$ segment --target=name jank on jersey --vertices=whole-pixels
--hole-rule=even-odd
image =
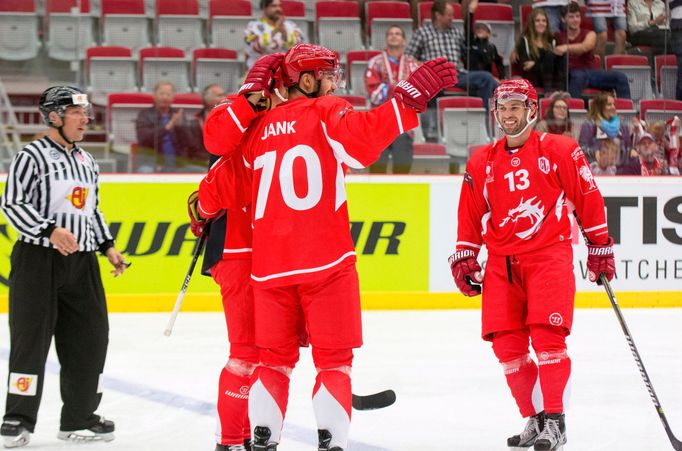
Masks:
[[[286,134],[292,134],[296,133],[294,126],[297,121],[282,121],[278,122],[272,123],[267,124],[264,128],[264,133],[260,140],[265,140],[270,137],[275,136]]]

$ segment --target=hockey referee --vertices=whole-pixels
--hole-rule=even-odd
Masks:
[[[83,139],[91,111],[87,95],[77,88],[66,86],[54,86],[43,92],[39,102],[40,113],[50,129],[48,135],[32,142],[16,154],[10,166],[7,181],[0,205],[8,221],[18,232],[19,237],[12,251],[9,290],[10,357],[6,411],[0,431],[6,448],[25,447],[34,431],[43,387],[45,365],[53,334],[61,367],[60,387],[63,404],[58,439],[76,441],[113,441],[114,422],[94,414],[101,400],[101,379],[107,351],[109,329],[106,302],[95,250],[102,252],[114,267],[113,276],[121,275],[128,265],[114,246],[113,239],[99,209],[98,183],[99,169],[94,158],[76,144]]]

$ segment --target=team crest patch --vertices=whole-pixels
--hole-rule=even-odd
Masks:
[[[486,170],[485,168],[486,176],[486,184],[494,182],[494,180],[493,167],[491,162],[486,163]]]
[[[38,376],[34,374],[15,373],[13,371],[10,375],[9,380],[8,393],[23,396],[35,396],[37,392],[37,388]]]
[[[549,315],[549,323],[554,326],[561,326],[563,323],[563,319],[562,315],[556,312],[553,313]]]
[[[516,157],[513,157],[511,161],[511,166],[514,167],[518,167],[521,163],[521,162],[520,158]]]
[[[76,208],[82,210],[85,206],[88,194],[88,188],[84,187],[73,187],[71,194],[66,197],[72,204]]]
[[[549,174],[548,173],[550,169],[550,163],[548,159],[543,156],[538,159],[538,166],[541,171],[545,174]]]
[[[60,158],[61,154],[57,149],[51,149],[49,152],[50,157],[55,160],[57,160]]]

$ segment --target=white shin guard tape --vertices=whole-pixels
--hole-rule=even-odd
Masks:
[[[283,422],[283,415],[277,402],[263,384],[259,378],[252,386],[250,390],[248,406],[250,423],[252,429],[257,426],[264,426],[269,428],[271,432],[271,441],[279,444],[281,437],[281,433]]]
[[[245,377],[250,377],[256,369],[257,365],[253,363],[238,359],[229,359],[224,368],[229,372],[238,376]]]
[[[323,382],[313,398],[313,407],[317,423],[318,429],[326,429],[331,433],[332,437],[330,448],[337,446],[343,449],[347,449],[348,440],[350,425],[350,419],[346,411],[343,407],[326,388]]]

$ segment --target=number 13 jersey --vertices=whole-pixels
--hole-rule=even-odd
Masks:
[[[484,240],[490,254],[498,255],[511,255],[532,251],[552,244],[571,239],[572,208],[574,208],[591,242],[599,244],[608,242],[608,231],[605,218],[604,203],[584,154],[576,142],[568,137],[531,131],[529,138],[522,147],[510,153],[506,148],[506,137],[480,150],[468,162],[460,197],[457,248],[480,248]]]
[[[418,123],[416,112],[394,99],[369,112],[355,112],[348,102],[334,95],[311,99],[298,98],[279,105],[267,114],[256,119],[249,127],[249,135],[243,148],[245,164],[253,170],[252,204],[253,224],[253,256],[252,279],[264,287],[295,284],[314,281],[355,262],[355,250],[350,234],[345,185],[345,172],[348,167],[362,168],[374,162],[385,148],[400,134],[414,128]]]

